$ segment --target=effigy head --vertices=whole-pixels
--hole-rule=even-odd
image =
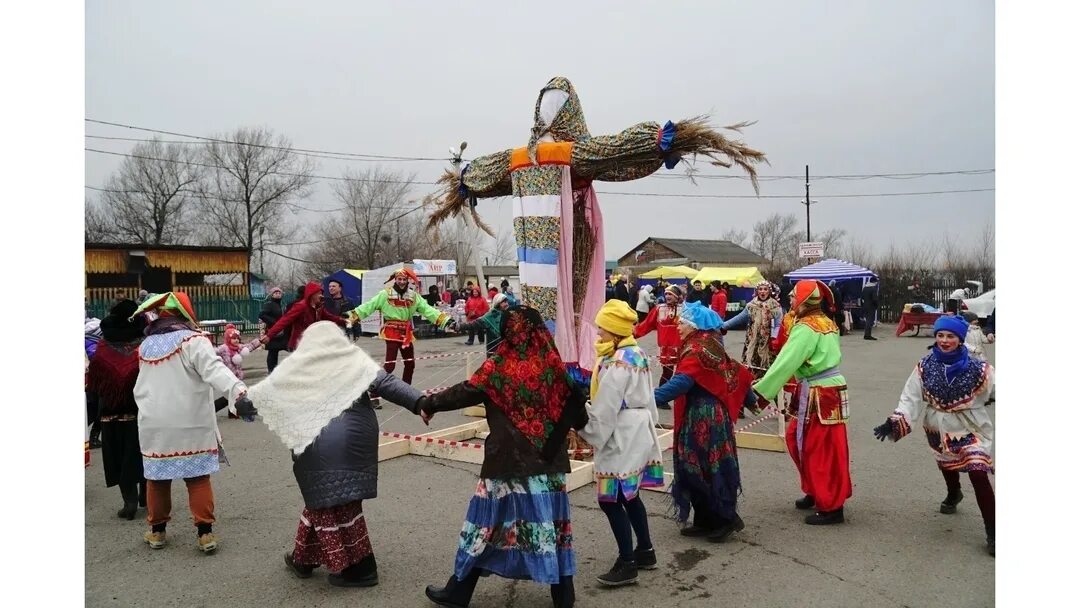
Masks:
[[[531,158],[535,155],[536,144],[540,141],[571,142],[590,137],[579,99],[569,79],[560,76],[551,79],[542,89],[536,103],[534,114],[534,123],[528,147]]]

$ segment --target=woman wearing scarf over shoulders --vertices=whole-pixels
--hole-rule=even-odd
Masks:
[[[484,403],[490,429],[476,493],[471,499],[459,540],[454,573],[443,588],[428,585],[425,595],[439,606],[468,607],[479,577],[493,574],[512,579],[527,579],[550,585],[555,607],[574,605],[573,576],[576,572],[566,482],[570,466],[567,450],[567,435],[570,428],[583,428],[588,421],[583,395],[574,390],[552,338],[537,310],[516,305],[502,316],[499,346],[469,380],[420,400],[421,415],[427,420],[435,413]]]
[[[993,425],[987,407],[993,401],[995,384],[994,369],[988,362],[970,356],[964,341],[968,325],[957,316],[941,316],[934,325],[935,343],[931,352],[920,360],[906,382],[895,410],[884,423],[874,429],[875,436],[882,441],[886,438],[896,441],[910,433],[912,428],[922,426],[947,485],[948,495],[939,507],[942,514],[954,514],[962,497],[959,473],[966,472],[974,488],[977,502],[983,518],[989,554],[995,555],[995,494],[987,475],[995,472],[991,455],[994,435]]]
[[[696,302],[684,306],[680,314],[679,332],[683,341],[673,379],[655,390],[656,403],[677,399],[674,410],[675,443],[673,447],[674,473],[672,493],[679,522],[687,522],[691,508],[694,513],[692,525],[679,531],[683,536],[706,537],[713,542],[723,542],[733,533],[743,529],[744,525],[736,510],[741,483],[734,432],[734,422],[749,390],[753,375],[745,367],[728,357],[720,341],[720,317],[712,310]]]

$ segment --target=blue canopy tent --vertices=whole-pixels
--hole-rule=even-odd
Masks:
[[[784,275],[784,279],[789,283],[793,284],[801,280],[819,280],[827,284],[834,282],[839,293],[844,307],[850,311],[858,323],[861,319],[858,305],[862,289],[869,280],[877,281],[878,277],[873,271],[853,263],[837,259],[825,259],[818,262],[795,270]]]

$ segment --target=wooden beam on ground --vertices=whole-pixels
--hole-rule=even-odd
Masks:
[[[468,443],[461,443],[454,440],[435,440],[433,437],[430,443],[424,438],[418,437],[410,441],[410,453],[414,455],[431,457],[446,460],[476,464],[482,464],[484,460],[484,450],[482,444]]]
[[[410,442],[406,439],[393,438],[384,436],[380,436],[380,441],[378,449],[378,462],[382,462],[391,459],[406,455],[410,453]]]
[[[594,467],[593,463],[589,461],[571,460],[571,471],[567,476],[567,492],[570,492],[586,485],[593,483],[594,479],[593,477]]]
[[[737,447],[747,449],[754,449],[778,452],[786,452],[787,450],[785,439],[782,435],[748,432],[735,432],[736,443]]]
[[[486,410],[484,406],[471,406],[462,409],[461,414],[465,416],[482,418],[486,417]]]
[[[419,437],[428,437],[449,440],[460,441],[477,437],[478,433],[489,432],[489,428],[486,419],[449,427],[423,434]]]

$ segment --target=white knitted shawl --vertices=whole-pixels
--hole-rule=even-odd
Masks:
[[[311,444],[326,425],[353,404],[374,381],[381,367],[364,351],[349,341],[337,325],[328,321],[319,321],[306,328],[296,350],[276,367],[273,373],[248,391],[248,396],[258,410],[264,421],[297,456]]]

